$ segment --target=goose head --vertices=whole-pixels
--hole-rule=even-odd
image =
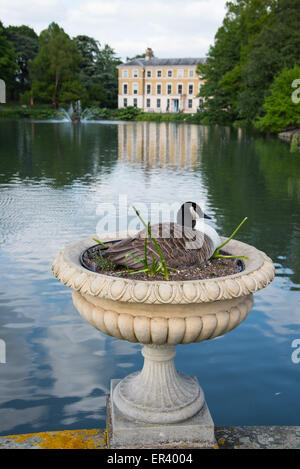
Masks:
[[[211,217],[210,217],[204,213],[199,205],[194,202],[188,201],[190,202],[185,202],[180,208],[177,214],[177,223],[181,225],[186,227],[195,228],[197,219],[201,219],[205,218],[207,219],[211,219]]]

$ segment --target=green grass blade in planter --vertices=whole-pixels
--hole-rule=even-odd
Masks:
[[[235,258],[248,259],[247,257],[241,256],[230,256],[220,255],[219,252],[225,245],[229,243],[229,242],[235,235],[246,221],[249,218],[247,217],[246,216],[234,231],[230,237],[224,242],[219,246],[216,249],[212,256],[212,258],[226,257],[227,258]]]

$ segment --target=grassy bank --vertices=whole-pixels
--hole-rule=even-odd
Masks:
[[[56,112],[51,105],[39,105],[29,106],[14,104],[0,104],[0,117],[7,118],[22,118],[45,119],[54,119]]]
[[[202,113],[188,114],[176,113],[172,114],[164,113],[143,113],[139,108],[130,107],[119,109],[110,109],[104,108],[102,109],[93,107],[91,108],[87,108],[82,112],[82,117],[88,120],[114,120],[137,121],[162,122],[182,122],[201,123]],[[50,119],[54,119],[58,117],[58,112],[49,105],[39,105],[29,106],[14,104],[5,104],[0,106],[0,117],[9,118],[15,118]]]

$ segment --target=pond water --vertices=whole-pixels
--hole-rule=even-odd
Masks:
[[[0,343],[6,349],[0,365],[0,435],[54,430],[105,427],[105,402],[111,379],[124,377],[142,366],[141,346],[109,337],[94,329],[82,319],[72,304],[71,291],[54,278],[51,271],[51,264],[56,253],[67,244],[95,233],[100,217],[99,207],[104,203],[118,203],[119,195],[127,198],[128,204],[137,203],[200,201],[213,219],[212,224],[221,235],[228,236],[246,215],[248,219],[236,238],[254,245],[268,254],[276,264],[276,278],[272,284],[255,295],[255,304],[249,316],[237,329],[215,340],[177,347],[176,367],[187,374],[196,376],[204,390],[215,425],[300,425],[300,346],[300,154],[290,154],[288,146],[274,138],[267,139],[248,132],[227,128],[180,124],[126,123],[75,124],[1,120],[0,125]]]

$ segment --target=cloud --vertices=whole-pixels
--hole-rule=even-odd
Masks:
[[[194,57],[205,56],[209,47],[213,42],[214,36],[224,17],[226,0],[193,0],[185,3],[178,0],[154,0],[150,2],[144,0],[58,0],[1,0],[0,9],[0,18],[6,26],[10,24],[17,25],[26,24],[34,28],[37,33],[46,28],[50,22],[55,21],[72,37],[83,34],[93,37],[103,44],[107,43],[114,48],[117,54],[124,59],[129,56],[144,52],[147,47],[152,47],[157,57]]]

